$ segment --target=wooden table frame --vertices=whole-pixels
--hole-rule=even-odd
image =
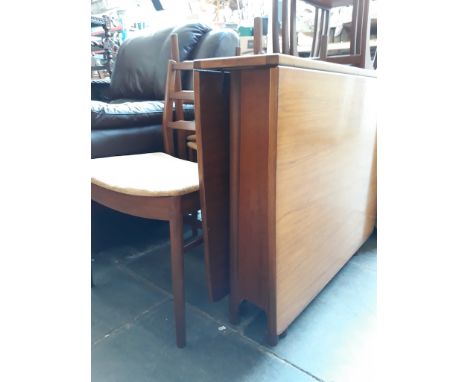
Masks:
[[[196,112],[201,204],[203,213],[208,283],[211,298],[217,300],[230,292],[230,314],[232,322],[239,322],[239,303],[245,299],[265,310],[267,316],[268,342],[273,345],[277,343],[278,337],[368,238],[374,229],[376,216],[376,81],[374,72],[356,68],[276,54],[195,61],[195,108]]]

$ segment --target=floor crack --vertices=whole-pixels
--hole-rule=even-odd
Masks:
[[[243,331],[257,316],[255,315],[236,327],[230,326],[196,306],[186,301],[186,306],[192,309],[200,315],[213,322],[217,325],[226,327],[226,330],[238,335],[244,342],[246,342],[261,352],[287,364],[312,378],[316,381],[321,382],[326,382],[326,381],[314,375],[308,371],[280,356],[267,347],[245,335]],[[173,299],[173,294],[158,286],[149,280],[127,267],[127,263],[115,263],[116,268],[137,280],[141,282],[148,287],[153,290],[163,294],[166,298],[150,307],[137,315],[132,319],[113,329],[103,337],[91,343],[93,347],[101,342],[122,332],[134,326],[138,321],[164,303]],[[167,246],[167,243],[162,243],[151,247],[132,257],[131,261],[138,259],[157,249]]]
[[[158,307],[169,300],[168,298],[164,298],[163,300],[156,303],[152,305],[129,320],[123,323],[117,327],[112,329],[102,337],[91,343],[93,347],[98,344],[109,338],[114,336],[127,329],[134,327],[136,323],[142,319],[145,316],[150,313]]]

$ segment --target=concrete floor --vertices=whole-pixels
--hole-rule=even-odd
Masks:
[[[208,299],[205,284],[202,245],[186,254],[186,300],[187,346],[183,350],[176,347],[173,321],[168,234],[168,224],[127,217],[107,210],[93,221],[93,270],[95,286],[92,291],[92,382],[197,381],[373,381],[376,325],[376,233],[372,236],[289,328],[287,336],[275,347],[268,346],[264,338],[266,329],[265,316],[261,310],[250,304],[243,305],[241,323],[237,327],[228,322],[228,297],[211,304]]]

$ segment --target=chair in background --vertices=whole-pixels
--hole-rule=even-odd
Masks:
[[[280,53],[292,55],[298,55],[297,49],[296,28],[296,0],[291,0],[291,5],[289,6],[289,0],[282,0],[282,15],[281,40],[282,50],[280,50],[279,38],[280,34],[279,15],[278,0],[273,0],[272,15],[272,31],[273,53]]]
[[[182,70],[193,70],[193,62],[177,62],[170,60],[168,64],[163,130],[164,152],[118,156],[92,159],[91,164],[92,173],[91,188],[91,196],[94,201],[112,209],[131,215],[150,219],[165,220],[169,222],[170,234],[172,286],[174,298],[174,310],[177,347],[184,347],[186,342],[184,284],[184,265],[183,252],[201,243],[202,237],[192,237],[191,241],[184,245],[183,236],[183,220],[190,214],[195,217],[200,206],[198,168],[197,164],[174,156],[175,150],[173,129],[185,131],[195,131],[195,121],[173,120],[173,105],[174,101],[181,105],[185,102],[193,102],[194,97],[193,92],[176,89],[177,73]]]
[[[369,0],[303,0],[315,7],[315,15],[313,39],[310,56],[311,58],[331,62],[355,66],[363,68],[370,66],[370,55],[368,43],[369,37]],[[273,19],[272,30],[273,52],[294,55],[298,55],[297,47],[296,26],[296,0],[282,0],[282,18],[281,33],[282,51],[279,43],[280,29],[278,13],[278,0],[273,0]],[[350,53],[346,55],[332,56],[327,56],[330,12],[331,8],[353,5],[353,11],[350,29]]]

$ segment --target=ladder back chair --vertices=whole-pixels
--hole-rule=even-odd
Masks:
[[[312,44],[310,54],[310,58],[336,63],[350,65],[364,68],[370,66],[369,35],[369,0],[303,0],[307,3],[312,5],[315,9],[314,27]],[[298,56],[296,29],[296,0],[282,0],[282,6],[281,35],[281,51],[279,42],[280,30],[278,0],[273,0],[272,16],[273,20],[272,27],[272,31],[273,53],[280,53]],[[350,27],[350,50],[349,54],[343,55],[331,56],[327,56],[330,13],[331,8],[353,5],[352,21]]]
[[[193,130],[189,127],[186,130],[187,131],[186,135],[178,138],[179,151],[184,151],[186,148],[188,151],[188,160],[196,162],[197,160],[197,154],[198,148],[196,140],[195,127],[195,122],[193,122]],[[178,40],[176,35],[173,34],[171,44],[172,42],[172,59],[177,62],[179,61],[179,53]],[[183,113],[182,106],[178,106],[177,102],[181,102],[176,100],[176,120],[183,120]],[[180,75],[176,73],[175,85],[175,89],[182,89]],[[189,70],[189,63],[191,63],[193,71],[193,62],[189,61],[185,61],[187,68],[183,70]],[[235,56],[240,56],[240,47],[238,46],[235,51]],[[260,27],[261,29],[261,18],[256,18],[255,23],[259,22]],[[190,91],[185,91],[185,94],[189,94]],[[185,126],[190,126],[187,123]],[[261,40],[261,34],[260,37]]]
[[[196,162],[196,156],[197,148],[195,132],[195,122],[193,122],[193,128],[184,129],[180,128],[177,132],[177,148],[180,158],[186,158],[192,162]],[[183,102],[189,103],[193,103],[193,99],[187,99],[181,100],[176,97],[172,96],[172,100],[175,104],[175,115],[176,121],[184,121]],[[171,58],[176,63],[180,63],[180,54],[177,34],[173,34],[171,37]],[[180,72],[179,70],[175,70],[175,79],[172,79],[173,83],[173,92],[178,92],[182,91],[182,84]],[[185,61],[184,65],[187,69],[182,70],[193,70],[193,61]],[[189,98],[190,91],[193,95],[193,91],[185,90],[186,98]],[[170,122],[172,126],[182,126],[182,124],[174,125],[175,121],[171,120]],[[168,121],[172,117],[168,116]],[[191,124],[185,124],[185,126],[189,126]],[[166,85],[166,91],[167,89],[167,83]]]
[[[168,221],[170,228],[170,240],[172,287],[174,298],[174,308],[176,343],[178,347],[184,347],[186,342],[184,281],[184,264],[183,253],[202,242],[202,236],[197,237],[192,224],[192,240],[184,245],[183,236],[183,221],[189,214],[195,216],[200,208],[198,164],[175,157],[174,138],[173,130],[195,132],[195,121],[183,121],[183,111],[181,120],[173,120],[174,108],[173,104],[193,103],[194,94],[177,88],[177,74],[182,70],[193,70],[193,62],[176,62],[170,59],[168,67],[163,125],[164,152],[120,156],[92,159],[91,164],[91,196],[93,200],[107,207],[133,216]]]
[[[180,127],[176,133],[177,139],[177,150],[180,158],[187,158],[192,161],[196,161],[196,152],[197,148],[195,140],[195,126],[193,121],[193,128],[183,129],[181,128],[182,124],[174,125]],[[190,92],[193,96],[193,91],[185,90],[184,93],[187,97],[182,100],[177,97],[171,96],[172,102],[175,102],[175,115],[176,121],[184,121],[183,103],[193,103],[194,96],[190,97]],[[171,34],[171,59],[176,63],[180,63],[180,54],[177,34]],[[182,89],[181,73],[179,69],[175,69],[175,77],[172,81],[170,89],[172,89],[172,93],[184,91]],[[193,70],[193,61],[184,61],[184,70]],[[168,87],[166,82],[166,95]],[[168,122],[171,117],[172,116],[168,116]],[[171,119],[171,123],[175,122]],[[184,124],[187,126],[190,124]]]

